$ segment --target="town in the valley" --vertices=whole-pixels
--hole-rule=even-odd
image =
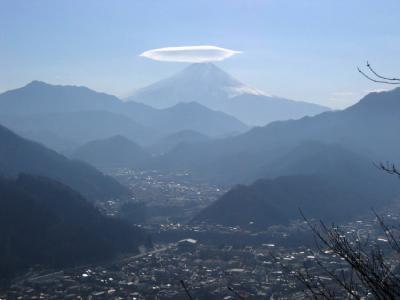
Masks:
[[[297,277],[297,271],[305,269],[328,286],[333,283],[331,277],[324,273],[319,266],[322,262],[332,270],[345,269],[349,266],[334,254],[321,248],[317,251],[309,227],[301,217],[287,226],[272,226],[262,231],[252,230],[251,226],[245,228],[206,224],[194,224],[190,222],[192,216],[223,193],[224,188],[210,185],[194,179],[189,173],[167,174],[155,171],[147,172],[136,172],[130,169],[106,170],[132,189],[132,199],[134,203],[146,200],[146,221],[136,225],[146,228],[152,235],[153,249],[141,249],[142,253],[132,256],[122,256],[112,261],[73,268],[47,270],[38,266],[26,274],[15,279],[11,287],[0,295],[0,299],[179,299],[271,299],[306,299],[305,287]],[[370,215],[342,226],[345,235],[367,238],[383,247],[387,241],[374,215]],[[99,208],[110,215],[118,215],[123,204],[116,198],[103,203]],[[400,217],[393,210],[383,212],[386,222],[396,222]],[[169,216],[165,215],[166,210],[177,212]],[[142,199],[142,195],[151,195],[151,198]]]

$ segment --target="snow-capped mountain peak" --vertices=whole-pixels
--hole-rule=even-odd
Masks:
[[[211,108],[215,108],[219,106],[218,102],[223,102],[227,99],[243,94],[262,95],[266,95],[262,91],[248,86],[244,84],[216,66],[211,63],[196,63],[190,65],[178,73],[166,79],[157,82],[147,87],[138,90],[128,99],[147,104],[159,108],[166,108],[181,102],[197,102],[202,104]]]
[[[196,63],[190,65],[176,74],[166,79],[161,80],[147,87],[137,90],[128,100],[139,102],[158,108],[164,108],[171,107],[179,103],[196,102],[211,109],[221,111],[231,115],[242,121],[244,124],[261,126],[273,121],[280,120],[295,119],[303,117],[307,115],[314,115],[327,110],[329,108],[310,103],[295,101],[274,96],[268,95],[264,92],[246,85],[211,63]]]

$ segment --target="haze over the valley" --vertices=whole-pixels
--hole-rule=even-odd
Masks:
[[[399,299],[400,208],[400,76],[398,20],[399,2],[275,0],[135,1],[60,0],[0,1],[0,299],[163,299]]]

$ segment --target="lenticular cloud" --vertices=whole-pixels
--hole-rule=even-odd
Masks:
[[[213,46],[184,46],[180,47],[171,47],[154,49],[143,52],[140,56],[148,58],[153,60],[160,61],[177,62],[200,63],[206,62],[221,61],[234,55],[241,53],[242,52]]]

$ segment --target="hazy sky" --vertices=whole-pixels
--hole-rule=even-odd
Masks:
[[[35,79],[51,83],[84,85],[94,89],[125,97],[133,90],[174,73],[188,65],[184,63],[151,61],[138,55],[148,49],[176,46],[201,45],[213,45],[244,52],[216,64],[244,82],[271,94],[328,105],[332,107],[344,107],[354,102],[368,91],[389,87],[371,83],[357,74],[356,65],[362,65],[368,58],[383,74],[400,76],[400,0],[273,0],[203,0],[199,1],[177,0],[132,0],[128,1],[78,0],[24,0],[0,0],[0,92],[21,86]]]

